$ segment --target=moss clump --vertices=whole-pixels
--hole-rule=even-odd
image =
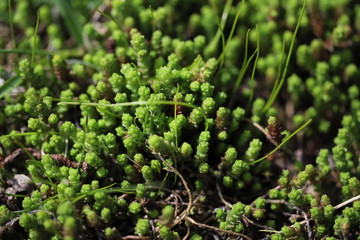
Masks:
[[[0,19],[3,23],[0,44],[0,135],[0,238],[31,239],[121,238],[172,239],[185,238],[196,239],[208,238],[209,230],[220,239],[231,237],[285,239],[354,239],[359,236],[360,194],[359,136],[360,116],[359,85],[356,80],[359,75],[356,53],[359,49],[360,5],[355,1],[308,1],[305,9],[299,1],[206,1],[107,1],[53,1],[15,1],[0,2]]]

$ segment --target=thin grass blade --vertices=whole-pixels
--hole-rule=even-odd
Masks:
[[[39,12],[37,12],[37,20],[34,34],[33,47],[32,49],[31,64],[32,69],[34,66],[35,53],[36,43],[37,34],[38,30],[40,16],[39,18]]]
[[[69,1],[70,0],[55,0],[55,3],[58,8],[65,23],[66,27],[70,34],[79,45],[83,43],[82,32],[82,25],[80,21],[79,20],[77,11],[75,10]]]
[[[211,46],[210,49],[213,49],[218,42],[221,35],[222,42],[222,46],[223,50],[225,46],[225,38],[223,30],[225,26],[230,9],[232,4],[232,0],[228,0],[225,5],[223,13],[221,17],[221,23],[216,12],[216,8],[214,0],[211,1],[211,2],[217,25],[218,25],[218,29],[215,36],[209,46]]]
[[[221,22],[220,22],[215,10],[215,6],[213,0],[212,3],[213,9],[217,25],[218,25],[218,28],[216,33],[212,40],[208,45],[205,50],[205,54],[211,56],[214,54],[217,48],[220,37],[222,38],[223,49],[224,49],[225,43],[225,38],[223,30],[225,26],[229,11],[230,11],[232,0],[228,0],[224,8],[223,13],[221,17]]]
[[[304,14],[307,1],[308,0],[305,0],[302,9],[301,14],[295,29],[287,57],[284,69],[280,82],[276,88],[275,92],[271,95],[270,95],[269,99],[264,107],[262,111],[262,113],[264,113],[271,107],[277,96],[285,80],[286,75],[288,67],[292,53],[294,46],[295,41],[297,33],[299,29],[302,18]]]
[[[249,35],[251,30],[249,28],[246,35],[245,46],[245,51],[243,63],[241,68],[237,79],[234,86],[232,93],[232,97],[233,97],[236,91],[242,80],[242,79],[247,67],[246,67],[248,62],[249,62],[247,55],[248,55],[248,41]]]
[[[2,98],[5,94],[9,92],[13,89],[20,85],[22,81],[22,78],[18,77],[13,77],[8,80],[1,86],[0,87],[0,98]]]
[[[177,101],[169,101],[165,100],[153,101],[137,101],[120,103],[110,104],[106,104],[90,102],[90,103],[81,102],[77,100],[69,101],[68,100],[64,101],[62,99],[52,98],[53,101],[59,101],[57,105],[79,105],[98,106],[105,107],[126,106],[147,105],[151,104],[162,105],[177,105],[191,108],[193,109],[198,108],[198,106],[188,103]],[[209,126],[204,110],[200,108],[201,113],[205,121],[205,131],[207,131]]]
[[[8,0],[8,5],[9,19],[10,25],[11,35],[13,43],[13,48],[16,49],[16,44],[14,31],[13,24],[12,14],[11,5],[11,0]]]
[[[258,49],[257,48],[248,60],[243,68],[241,69],[234,87],[230,100],[229,104],[229,108],[232,108],[232,106],[234,103],[235,99],[235,95],[236,91],[240,85],[248,67],[252,59],[254,58],[258,51]]]
[[[250,163],[250,165],[256,164],[257,163],[265,159],[269,156],[275,152],[282,146],[287,142],[295,135],[309,124],[312,120],[313,119],[310,119],[299,128],[290,135],[283,140],[275,149],[261,158]]]
[[[248,109],[250,108],[254,93],[254,77],[257,64],[258,58],[259,58],[260,50],[259,42],[260,37],[259,34],[258,25],[256,25],[257,41],[257,52],[256,57],[254,63],[251,79],[250,86],[250,94],[247,106],[247,110]]]
[[[220,60],[220,65],[219,69],[221,69],[224,62],[225,56],[226,51],[229,43],[231,40],[235,30],[240,13],[243,5],[245,1],[246,0],[243,0],[236,14],[229,36],[227,40],[224,48],[218,60],[219,62]]]
[[[117,24],[117,25],[121,30],[121,26],[120,24],[115,18],[110,15],[109,15],[98,9],[95,10],[105,17]]]

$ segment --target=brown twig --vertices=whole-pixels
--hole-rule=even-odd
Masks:
[[[336,210],[345,206],[348,204],[360,199],[360,195],[358,195],[341,203],[335,206],[334,205],[334,210]]]
[[[262,126],[257,123],[252,121],[251,119],[244,117],[243,120],[246,121],[251,124],[263,133],[272,144],[277,147],[279,144],[275,141],[273,140],[271,136]],[[285,152],[291,156],[295,155],[289,150],[285,147],[284,146],[280,148],[285,151]]]
[[[18,148],[9,155],[6,158],[5,156],[4,162],[4,166],[8,163],[9,163],[15,158],[23,152],[24,151],[20,148]]]
[[[271,135],[260,125],[257,123],[252,121],[251,119],[245,117],[242,119],[246,121],[255,127],[263,133],[273,145],[277,146],[279,145],[276,141],[272,139]]]
[[[308,233],[308,239],[312,239],[312,230],[310,224],[310,220],[308,218],[307,213],[306,215],[305,211],[301,210],[301,212],[306,222],[306,226]]]
[[[177,203],[173,201],[157,200],[159,201],[154,202],[161,205],[174,205]],[[186,202],[183,202],[178,205],[182,206],[186,206],[190,205]],[[192,205],[194,206],[194,202]]]
[[[245,238],[245,239],[250,240],[252,239],[242,233],[238,233],[230,231],[223,229],[208,225],[196,222],[195,220],[188,216],[186,216],[186,219],[193,224],[198,226],[200,227],[207,228],[213,230],[218,231],[232,235]]]
[[[175,200],[175,204],[173,205],[175,205],[174,218],[175,220],[178,214],[179,202],[178,197],[174,194],[172,194],[172,195]]]
[[[23,148],[18,148],[5,158],[4,162],[4,166],[5,165],[11,162],[18,156],[26,151],[32,155],[35,158],[39,160],[41,159],[43,155],[41,151],[33,148],[29,148],[21,149]],[[77,168],[79,164],[78,162],[74,162],[70,161],[67,157],[61,154],[50,154],[50,157],[58,164],[62,166],[72,167],[73,168]],[[81,167],[83,171],[87,171],[88,167],[88,163],[84,161],[81,163]]]
[[[281,199],[266,199],[266,203],[273,204],[282,204],[283,202],[283,200]]]
[[[13,218],[5,224],[1,226],[0,227],[0,231],[13,231],[14,224],[20,219],[20,216],[18,216]]]
[[[224,198],[221,191],[220,187],[218,183],[216,183],[217,191],[218,189],[218,194],[220,199],[227,207],[232,208],[233,205],[224,199]]]
[[[256,227],[268,230],[275,230],[275,229],[270,227],[259,224],[254,222],[250,219],[245,216],[242,216],[242,217],[244,220],[245,221]]]
[[[183,220],[190,212],[192,205],[192,201],[193,203],[191,192],[185,179],[177,170],[166,161],[165,160],[163,157],[156,153],[156,154],[162,162],[166,164],[171,170],[173,172],[179,176],[185,188],[189,198],[189,203],[187,207],[174,222],[170,227],[171,228],[173,227]]]
[[[198,195],[197,196],[194,200],[193,199],[192,206],[190,212],[194,212],[196,207],[200,206],[199,205],[198,203],[202,195],[200,194]],[[189,203],[184,203],[185,205]],[[201,203],[200,204],[201,206]]]
[[[150,240],[151,238],[147,236],[140,236],[132,235],[128,235],[123,237],[120,239],[125,240],[137,239],[144,240]]]
[[[302,214],[302,216],[305,220],[304,219],[308,233],[308,238],[311,239],[312,239],[312,233],[310,224],[310,220],[307,215],[306,212],[299,208],[284,200],[273,200],[269,199],[265,201],[267,202],[265,203],[279,203],[284,204],[289,207],[296,210],[297,211]]]
[[[188,219],[185,218],[187,228],[187,232],[183,239],[184,240],[186,240],[190,235],[190,225]]]
[[[12,227],[13,228],[15,223],[19,220],[21,216],[17,216],[11,219],[5,224],[1,226],[0,227],[0,232],[1,230],[1,229],[9,231],[12,231]],[[37,209],[35,210],[33,210],[29,212],[26,213],[30,214],[35,214],[41,210]],[[46,210],[46,212],[52,216],[54,219],[54,213],[51,212]]]

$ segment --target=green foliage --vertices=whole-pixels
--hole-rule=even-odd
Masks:
[[[105,237],[109,239],[131,238],[135,235],[157,239],[208,238],[210,229],[214,238],[248,237],[275,239],[353,239],[360,233],[359,222],[360,204],[356,197],[360,194],[359,131],[360,108],[358,79],[360,75],[356,53],[359,45],[360,5],[355,1],[242,1],[107,1],[19,1],[0,2],[0,20],[3,24],[0,45],[0,179],[1,204],[0,209],[1,238],[66,239]],[[291,60],[292,51],[296,51],[296,59]]]
[[[138,219],[135,229],[135,233],[140,236],[144,236],[148,234],[150,226],[149,220],[147,219]]]

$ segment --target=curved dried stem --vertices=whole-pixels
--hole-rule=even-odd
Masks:
[[[290,208],[294,209],[300,213],[305,220],[303,221],[306,225],[306,227],[308,234],[308,238],[311,239],[312,239],[312,230],[310,224],[310,220],[307,215],[306,212],[290,203],[284,200],[277,199],[277,200],[268,199],[267,201],[266,199],[266,203],[277,203],[284,204]]]
[[[245,117],[242,119],[246,121],[255,127],[262,132],[273,145],[278,146],[279,144],[271,138],[270,134],[265,130],[262,126],[248,118]]]
[[[259,224],[254,222],[250,219],[245,216],[242,216],[243,220],[249,223],[254,226],[262,229],[270,230],[274,230],[276,229],[263,225]]]
[[[190,229],[190,225],[188,219],[185,218],[187,228],[187,232],[183,239],[184,240],[186,240],[190,235],[190,231],[191,233]]]
[[[216,186],[218,191],[218,194],[220,199],[227,207],[232,208],[233,206],[232,204],[225,200],[222,194],[219,184],[217,182]]]
[[[182,175],[161,156],[158,154],[156,154],[160,160],[168,166],[171,170],[173,172],[180,177],[181,180],[185,188],[189,198],[189,202],[187,207],[174,222],[170,227],[171,228],[173,227],[182,221],[190,212],[192,205],[192,201],[193,203],[191,192],[185,179]]]
[[[218,231],[229,234],[235,236],[242,237],[248,240],[250,240],[252,239],[242,233],[238,233],[226,230],[212,226],[196,222],[195,220],[188,216],[187,215],[186,220],[187,220],[193,224],[198,226],[200,227],[207,228],[213,230]]]
[[[274,141],[270,135],[262,126],[257,123],[252,121],[251,119],[244,117],[243,120],[246,121],[262,132],[273,145],[277,147],[279,144],[275,141]],[[288,154],[291,156],[294,156],[294,154],[289,150],[285,147],[281,148]]]
[[[140,236],[132,235],[128,235],[123,237],[120,239],[125,240],[137,239],[142,240],[150,240],[151,238],[147,236]]]
[[[360,199],[360,195],[358,195],[354,197],[335,206],[334,205],[334,210],[336,210],[345,206],[348,204],[349,204]]]

